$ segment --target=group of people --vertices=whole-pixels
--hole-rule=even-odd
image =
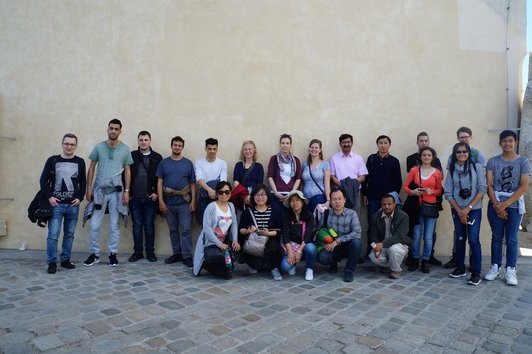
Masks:
[[[48,273],[56,273],[57,247],[62,221],[64,230],[60,266],[69,269],[75,268],[70,257],[80,203],[85,196],[88,202],[83,218],[90,221],[90,255],[83,264],[88,267],[100,262],[100,229],[106,210],[110,217],[109,266],[119,266],[117,257],[121,218],[132,217],[134,250],[128,262],[135,262],[145,257],[151,262],[157,261],[154,248],[154,220],[157,210],[166,216],[173,253],[164,263],[181,262],[197,275],[204,269],[217,276],[229,279],[235,263],[247,263],[250,273],[269,271],[275,280],[282,280],[283,274],[294,275],[300,262],[305,261],[304,279],[313,280],[315,262],[329,266],[329,273],[338,273],[338,262],[346,258],[343,280],[351,283],[357,262],[368,260],[389,270],[389,276],[395,280],[400,276],[405,258],[408,270],[430,272],[429,264],[443,264],[434,257],[435,226],[444,198],[450,203],[455,230],[453,257],[444,267],[454,269],[449,276],[457,278],[466,276],[465,257],[466,240],[470,246],[470,284],[477,285],[481,280],[481,261],[480,230],[483,195],[489,194],[488,218],[492,231],[491,266],[483,279],[490,280],[497,278],[502,267],[502,240],[506,238],[506,280],[509,285],[517,285],[516,269],[518,228],[524,211],[523,196],[528,186],[530,167],[527,159],[516,154],[517,134],[507,129],[500,134],[502,153],[486,161],[483,154],[470,147],[472,131],[462,126],[457,132],[458,143],[454,145],[448,164],[445,179],[441,163],[430,143],[428,133],[422,132],[417,135],[418,151],[407,158],[408,177],[403,185],[399,160],[390,154],[391,138],[385,135],[379,136],[376,141],[378,151],[365,160],[354,152],[352,134],[342,134],[339,138],[340,151],[327,160],[323,159],[322,144],[317,138],[310,141],[307,159],[303,162],[291,152],[293,138],[287,134],[280,135],[278,153],[270,158],[266,171],[257,160],[257,148],[252,140],[244,141],[233,174],[233,185],[228,181],[227,162],[217,157],[218,141],[212,137],[205,141],[206,156],[193,163],[183,155],[185,140],[178,135],[170,140],[171,156],[164,158],[151,148],[151,134],[145,130],[138,133],[138,148],[132,152],[119,138],[122,123],[114,118],[108,124],[106,140],[96,145],[89,156],[90,164],[86,174],[84,160],[74,155],[78,137],[68,133],[62,139],[62,154],[49,157],[42,172],[40,184],[54,210],[49,226],[47,245]],[[360,200],[367,208],[368,220],[367,247],[362,251],[362,230],[360,220]],[[203,227],[194,248],[191,230],[194,211]],[[403,204],[400,198],[401,190],[408,196]]]

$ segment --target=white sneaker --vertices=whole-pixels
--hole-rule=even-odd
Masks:
[[[280,281],[282,280],[282,276],[278,268],[276,266],[271,272],[271,274],[272,276],[275,281]]]
[[[309,281],[313,280],[313,270],[311,269],[306,269],[305,278],[305,280]]]
[[[506,267],[506,270],[505,277],[507,285],[516,286],[517,284],[516,270],[515,267]]]
[[[489,271],[484,275],[484,279],[490,281],[491,281],[499,277],[499,272],[500,272],[499,268],[497,264],[492,264],[492,265]]]
[[[296,273],[296,268],[295,266],[291,268],[288,272],[289,275],[295,275]]]
[[[258,270],[254,268],[250,267],[249,268],[249,274],[257,274],[258,272]]]

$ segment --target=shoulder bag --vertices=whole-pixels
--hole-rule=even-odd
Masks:
[[[422,199],[420,211],[420,215],[425,218],[438,218],[439,216],[439,204],[437,203],[431,203],[425,202],[422,197]],[[419,168],[420,188],[422,188],[422,179],[420,166]]]
[[[269,237],[260,235],[256,232],[252,232],[248,237],[244,244],[243,251],[246,253],[257,257],[264,258],[264,252],[265,246]],[[255,227],[258,229],[257,223],[253,212],[250,208],[249,211],[253,220]]]

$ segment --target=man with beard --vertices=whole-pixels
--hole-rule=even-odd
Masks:
[[[100,262],[100,229],[106,209],[108,209],[110,218],[110,232],[108,248],[109,252],[109,266],[114,267],[119,265],[116,255],[120,237],[120,227],[119,223],[120,215],[127,215],[127,205],[129,201],[129,192],[131,176],[130,167],[133,162],[129,147],[117,139],[121,133],[122,124],[119,119],[114,119],[109,122],[107,131],[108,139],[97,144],[89,156],[91,161],[87,175],[87,186],[86,199],[94,205],[90,225],[90,255],[84,263],[85,266],[91,266]],[[96,179],[94,178],[96,171]]]

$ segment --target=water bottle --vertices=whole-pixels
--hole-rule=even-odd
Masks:
[[[232,270],[232,261],[229,249],[226,249],[224,252],[224,258],[226,267],[228,270]]]

